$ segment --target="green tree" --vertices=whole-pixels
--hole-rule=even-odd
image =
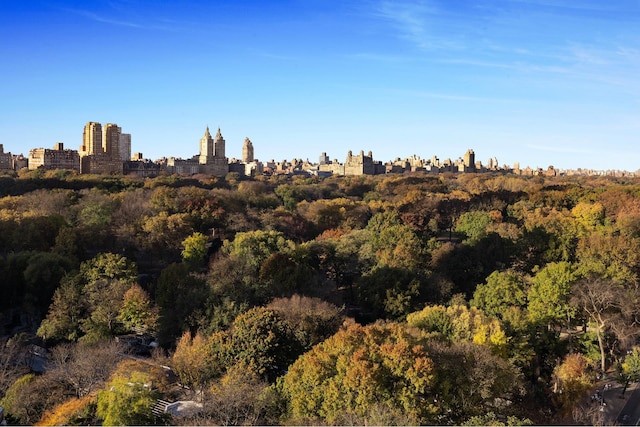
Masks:
[[[153,332],[157,329],[158,316],[158,312],[157,308],[153,306],[151,301],[146,291],[136,283],[126,291],[123,297],[123,302],[117,316],[117,320],[123,323],[124,327],[128,330],[138,330],[144,332]]]
[[[182,241],[182,245],[183,247],[182,256],[185,263],[193,268],[198,268],[204,264],[207,251],[207,237],[203,234],[199,232],[195,232]]]
[[[507,310],[511,307],[517,307],[524,308],[526,305],[526,293],[525,289],[526,285],[522,275],[514,271],[506,271],[502,272],[496,270],[487,277],[485,283],[477,286],[470,304],[473,306],[483,310],[487,315],[496,317],[502,319]]]
[[[78,276],[71,276],[64,279],[54,293],[53,298],[45,318],[41,323],[37,331],[37,335],[46,340],[65,340],[76,341],[82,334],[81,323],[84,313],[82,302],[82,284]]]
[[[297,186],[288,184],[283,184],[278,186],[275,190],[275,194],[282,200],[285,208],[290,211],[294,211],[298,203],[306,198],[303,190]]]
[[[291,325],[276,311],[258,306],[238,316],[231,327],[231,338],[229,344],[230,358],[237,363],[243,363],[267,380],[272,382],[285,371],[290,364],[303,352],[303,345],[299,341]]]
[[[618,370],[618,380],[625,385],[621,394],[624,395],[628,387],[631,382],[636,382],[640,380],[640,347],[635,346],[625,357]]]
[[[127,376],[115,376],[110,382],[105,389],[98,393],[97,402],[97,415],[103,419],[102,424],[114,426],[125,425],[154,425],[156,421],[151,409],[157,398],[157,394],[153,391],[150,375],[136,371]]]
[[[487,228],[492,221],[489,213],[482,211],[469,211],[460,215],[456,222],[455,232],[463,233],[466,236],[466,240],[471,243],[475,243],[487,234]]]
[[[117,279],[131,283],[136,282],[138,273],[136,265],[126,257],[121,255],[110,253],[101,253],[92,259],[82,263],[80,267],[80,274],[85,282],[89,282],[101,279]]]
[[[320,421],[332,424],[345,422],[350,415],[365,424],[378,404],[399,410],[415,422],[433,422],[432,414],[436,411],[431,400],[425,398],[430,394],[434,378],[435,367],[426,350],[402,324],[389,324],[375,324],[364,327],[356,324],[340,331],[302,356],[291,365],[279,384],[281,391],[288,402],[293,423],[308,420],[313,423]]]
[[[571,290],[572,284],[578,278],[572,265],[566,262],[560,262],[558,263],[550,263],[536,273],[532,280],[527,296],[528,300],[528,312],[531,319],[534,323],[538,323],[549,325],[567,324],[574,315],[574,309],[570,306]]]
[[[223,245],[222,251],[231,256],[245,258],[257,271],[264,261],[273,253],[285,251],[294,247],[294,243],[286,239],[282,233],[274,231],[267,231],[257,230],[257,231],[237,233],[233,241],[225,241]]]

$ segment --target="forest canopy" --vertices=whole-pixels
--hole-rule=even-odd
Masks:
[[[590,408],[579,406],[604,372],[626,384],[638,377],[640,240],[640,182],[636,179],[586,176],[530,177],[500,174],[413,174],[339,177],[271,176],[215,178],[207,176],[146,178],[43,173],[0,176],[1,317],[0,404],[12,423],[113,424],[456,424],[509,420],[509,424],[598,422]],[[191,413],[170,416],[158,404],[179,401],[193,401]],[[47,369],[33,369],[35,347],[48,359]],[[91,372],[96,381],[89,381],[81,372]]]

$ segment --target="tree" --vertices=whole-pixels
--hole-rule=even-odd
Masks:
[[[158,279],[156,295],[156,302],[159,308],[158,333],[158,338],[161,345],[171,345],[187,330],[194,332],[197,327],[198,317],[205,308],[209,294],[205,281],[191,274],[187,266],[183,264],[171,264],[162,270]]]
[[[496,317],[502,319],[504,313],[511,307],[518,307],[522,308],[526,306],[525,281],[521,274],[514,271],[506,271],[502,272],[496,270],[487,277],[485,283],[477,286],[470,304],[473,306],[483,310],[487,315]]]
[[[493,354],[490,348],[486,346],[467,341],[457,341],[451,344],[443,343],[436,340],[429,340],[427,344],[427,350],[432,358],[435,368],[435,376],[432,387],[432,394],[428,400],[434,399],[434,404],[438,409],[436,418],[439,424],[457,424],[471,416],[485,414],[489,411],[502,406],[499,402],[506,399],[513,400],[522,393],[519,370],[507,359]]]
[[[238,316],[232,325],[229,346],[230,359],[236,363],[242,363],[270,382],[272,382],[286,371],[287,367],[303,352],[303,346],[298,340],[292,327],[278,312],[262,307],[256,307]]]
[[[182,244],[183,246],[182,256],[185,263],[193,268],[198,268],[204,264],[207,251],[207,237],[203,234],[199,232],[195,232],[183,240]]]
[[[422,310],[407,315],[407,322],[409,326],[417,327],[428,336],[441,338],[449,342],[465,341],[488,346],[494,354],[505,355],[508,341],[506,335],[497,319],[489,317],[481,310],[474,307],[469,308],[461,305],[454,305],[447,307],[436,305],[426,307]]]
[[[65,395],[65,391],[61,385],[53,382],[48,374],[36,375],[30,373],[16,380],[7,391],[3,399],[0,400],[0,406],[4,407],[6,412],[6,417],[9,424],[20,425],[32,425],[41,418],[44,412],[67,399],[69,395]]]
[[[273,253],[285,251],[294,247],[294,243],[286,239],[282,233],[274,231],[266,231],[258,230],[251,232],[243,232],[237,233],[233,241],[225,241],[222,248],[223,252],[235,257],[245,258],[257,271],[264,261]]]
[[[205,388],[212,379],[221,375],[223,370],[224,357],[227,351],[226,336],[224,333],[218,333],[210,338],[197,333],[193,338],[190,332],[185,332],[178,342],[172,358],[172,365],[174,370],[183,384],[193,390],[200,395]]]
[[[142,332],[149,332],[153,333],[156,330],[158,321],[158,311],[156,307],[152,306],[152,303],[146,291],[136,283],[126,291],[123,298],[123,302],[117,317],[118,321],[122,322],[125,328],[131,331],[136,330]]]
[[[533,425],[533,422],[527,418],[520,418],[513,416],[501,417],[494,412],[488,412],[488,413],[471,417],[461,424],[464,426],[492,426],[496,427],[511,426],[524,426]]]
[[[0,342],[0,396],[4,396],[7,390],[17,379],[26,374],[29,370],[26,363],[27,353],[25,345],[20,340],[14,339],[8,340],[3,338]]]
[[[574,310],[569,303],[570,302],[572,285],[577,278],[572,265],[566,262],[561,262],[557,263],[549,263],[535,274],[531,281],[531,286],[527,294],[529,316],[533,322],[551,326],[565,323],[568,327],[568,322],[575,315]]]
[[[61,280],[65,275],[75,268],[73,261],[64,256],[53,253],[39,252],[30,257],[28,265],[23,273],[25,282],[25,304],[28,310],[41,315],[45,313],[53,295]]]
[[[627,377],[629,381],[635,382],[640,380],[640,347],[635,346],[630,353],[626,355],[624,360],[621,366],[623,374]]]
[[[305,351],[328,338],[337,332],[345,320],[344,309],[322,300],[318,298],[311,298],[295,294],[289,298],[277,298],[267,305],[267,309],[274,310],[290,324],[294,331],[298,340],[302,345]]]
[[[455,232],[463,233],[466,237],[466,240],[470,243],[475,243],[487,234],[487,227],[491,224],[492,220],[488,212],[481,211],[471,211],[463,213],[458,219],[457,218]]]
[[[352,415],[365,424],[377,404],[396,409],[407,415],[415,422],[433,422],[432,414],[436,411],[431,400],[426,398],[431,392],[435,367],[425,348],[400,323],[375,324],[364,327],[356,324],[340,331],[296,360],[278,384],[289,405],[290,414],[293,422],[308,420],[313,423],[320,421],[339,424]]]
[[[102,279],[117,279],[125,282],[134,283],[137,279],[138,272],[135,264],[124,256],[112,253],[101,253],[92,259],[82,263],[80,267],[80,274],[85,282],[90,282]]]
[[[123,346],[114,341],[106,341],[91,345],[80,343],[69,343],[61,344],[51,349],[47,374],[57,383],[61,385],[72,394],[79,398],[92,394],[104,385],[113,370],[122,357]]]
[[[634,314],[635,299],[625,289],[621,284],[611,280],[595,276],[590,276],[575,283],[572,289],[572,295],[571,302],[579,308],[591,324],[596,334],[600,353],[600,368],[602,372],[606,371],[606,347],[605,333],[618,325],[621,333],[625,325],[633,326],[633,322],[629,322],[629,317]],[[637,334],[637,329],[629,332],[630,336],[620,336],[620,338],[629,338]]]
[[[86,284],[82,291],[82,299],[88,311],[88,316],[81,320],[81,329],[86,334],[80,338],[87,342],[96,342],[114,335],[120,328],[118,317],[123,305],[125,293],[132,287],[132,282],[116,279],[99,279]]]
[[[418,308],[425,298],[421,293],[425,287],[426,277],[419,271],[395,267],[382,266],[375,268],[369,273],[360,277],[356,283],[356,295],[358,303],[365,311],[371,313],[367,317],[376,319],[380,318],[399,319]]]
[[[554,370],[554,395],[556,404],[566,415],[592,388],[593,384],[587,369],[588,365],[587,361],[583,355],[579,353],[573,353],[567,355],[562,362]]]
[[[207,416],[208,424],[227,426],[250,425],[264,425],[264,417],[267,403],[264,398],[264,393],[269,384],[247,366],[242,364],[230,366],[224,376],[210,388],[205,398],[203,411]]]
[[[87,425],[92,425],[94,421],[91,408],[96,402],[96,397],[92,395],[88,395],[81,398],[73,398],[57,405],[51,409],[46,411],[40,419],[35,425],[38,426]]]
[[[149,375],[136,371],[127,376],[115,376],[107,386],[107,388],[98,393],[97,400],[97,415],[103,419],[102,424],[115,426],[122,425],[154,425],[156,419],[151,410],[152,406],[157,398],[157,393],[153,391]]]
[[[375,252],[378,264],[382,266],[410,269],[414,269],[424,267],[428,261],[428,255],[424,249],[420,239],[413,229],[408,226],[402,224],[398,214],[394,212],[387,212],[377,214],[370,220],[366,228],[370,232],[372,248]]]
[[[83,313],[81,299],[81,295],[82,285],[76,277],[66,277],[61,283],[54,293],[48,312],[45,318],[41,323],[37,331],[37,335],[46,340],[77,340],[81,335],[81,320]]]

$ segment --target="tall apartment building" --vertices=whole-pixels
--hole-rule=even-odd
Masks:
[[[468,149],[465,154],[463,158],[463,170],[460,171],[464,172],[471,171],[475,170],[475,154],[473,150],[472,149]]]
[[[119,147],[120,153],[120,157],[122,161],[127,161],[131,160],[131,134],[124,133],[120,133]]]
[[[246,137],[244,141],[242,153],[242,159],[243,163],[250,163],[254,161],[254,148],[252,143],[248,137]]]
[[[225,155],[225,141],[221,134],[220,127],[217,131],[216,136],[212,138],[207,125],[206,131],[200,141],[199,166],[199,173],[218,176],[225,176],[229,171],[229,165],[228,160]]]
[[[119,144],[120,140],[121,128],[115,124],[107,123],[103,128],[103,152],[108,156],[110,160],[117,160],[121,161]]]
[[[358,155],[353,155],[351,150],[349,150],[347,156],[344,166],[344,175],[368,175],[381,174],[386,172],[386,167],[379,162],[374,162],[371,150],[366,157],[362,149]]]
[[[121,129],[115,124],[107,123],[103,128],[99,122],[87,122],[84,128],[83,135],[83,142],[79,151],[80,159],[80,173],[85,173],[102,174],[123,173],[123,163],[120,153],[120,141]]]
[[[30,150],[28,165],[29,170],[42,169],[48,170],[59,169],[66,169],[80,172],[80,156],[78,150],[64,149],[63,143],[59,142],[55,144],[53,149],[38,148]]]
[[[81,157],[102,153],[102,127],[100,123],[94,122],[87,122],[84,128],[83,135],[83,142],[81,147],[79,153]]]

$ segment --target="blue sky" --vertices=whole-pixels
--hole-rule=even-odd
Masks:
[[[227,157],[240,157],[244,137],[250,137],[259,160],[305,158],[316,162],[322,151],[343,162],[347,152],[372,151],[375,159],[383,161],[413,156],[457,159],[470,147],[484,164],[493,156],[502,164],[542,167],[639,170],[640,166],[640,0],[443,0],[403,1],[369,0],[212,1],[202,0],[168,1],[124,0],[100,1],[60,0],[0,0],[0,141],[7,152],[28,154],[29,148],[51,147],[59,141],[76,150],[81,144],[83,125],[88,121],[116,123],[132,136],[132,150],[152,159],[169,156],[186,158],[198,153],[198,142],[206,127],[220,128],[227,143]]]

